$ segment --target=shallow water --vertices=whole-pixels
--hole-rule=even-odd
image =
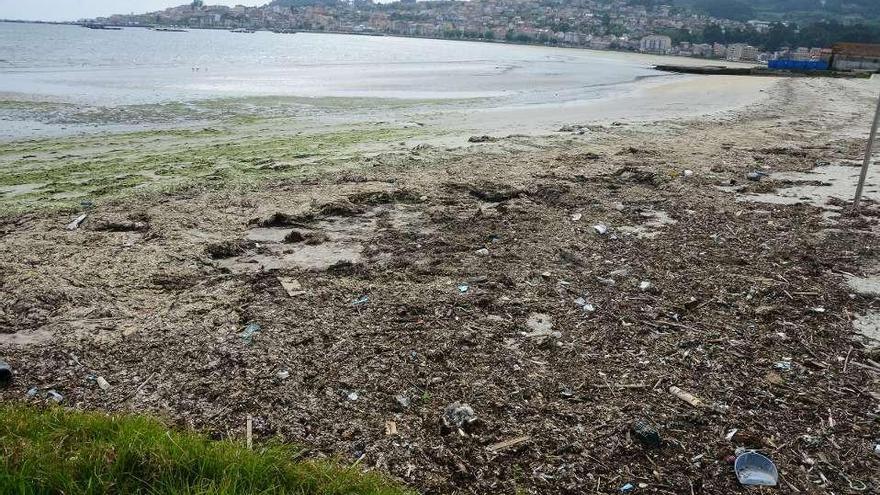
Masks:
[[[76,26],[0,23],[0,92],[48,95],[72,102],[107,105],[135,104],[222,97],[277,95],[311,97],[349,97],[435,99],[502,97],[524,102],[566,101],[596,98],[613,90],[613,86],[660,73],[644,64],[603,56],[597,52],[485,43],[387,37],[298,33],[293,35],[264,32],[243,35],[219,30],[191,30],[183,33],[159,32],[130,27],[121,31],[91,30]]]

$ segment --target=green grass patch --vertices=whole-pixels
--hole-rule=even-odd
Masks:
[[[18,405],[4,404],[0,409],[0,493],[12,495],[51,494],[82,495],[115,493],[122,494],[172,494],[205,495],[249,494],[394,495],[413,493],[377,476],[328,462],[302,460],[300,450],[278,444],[247,450],[241,442],[210,440],[196,433],[172,431],[158,421],[144,417],[78,412],[57,407],[41,410]]]

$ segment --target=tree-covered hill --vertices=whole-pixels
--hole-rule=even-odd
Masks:
[[[674,0],[677,6],[690,7],[716,17],[738,20],[762,19],[767,20],[816,21],[825,20],[868,21],[880,21],[880,1],[876,0]]]

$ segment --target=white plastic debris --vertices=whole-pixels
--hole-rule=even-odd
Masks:
[[[481,248],[476,251],[476,254],[480,256],[488,256],[490,255],[490,251],[489,250],[485,248]]]
[[[595,312],[595,306],[587,301],[585,298],[581,297],[574,301],[576,305],[580,306],[585,312]]]
[[[789,360],[785,360],[774,363],[774,368],[775,368],[782,371],[790,371],[792,368],[792,362]]]
[[[456,401],[456,402],[449,404],[444,410],[442,418],[444,426],[448,428],[465,429],[477,419],[474,410],[467,404]]]
[[[640,282],[639,287],[641,291],[647,291],[652,288],[652,285],[650,281],[644,281]]]
[[[778,482],[778,472],[776,467],[772,461],[767,457],[756,452],[745,452],[737,456],[734,467],[735,472],[740,483],[747,486],[775,486]]]
[[[306,292],[299,281],[295,279],[287,277],[278,277],[278,281],[286,292],[290,297],[294,297],[306,294]]]
[[[97,376],[96,381],[97,385],[103,390],[106,391],[110,389],[111,385],[107,382],[105,378],[101,376]]]
[[[600,235],[603,235],[607,233],[608,229],[607,225],[601,224],[597,224],[593,226],[594,230]]]
[[[278,371],[276,375],[278,379],[283,380],[287,379],[290,375],[290,372],[286,370],[280,370],[282,371]]]
[[[353,391],[347,394],[347,399],[351,401],[357,401],[359,398],[359,396],[357,392]]]
[[[582,214],[580,213],[575,213],[571,215],[571,220],[576,222],[577,221],[581,220],[582,216]]]
[[[76,218],[72,221],[66,226],[66,230],[72,231],[77,229],[87,217],[88,215],[87,213],[83,213]]]

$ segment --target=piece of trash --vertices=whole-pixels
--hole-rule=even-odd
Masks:
[[[99,376],[95,379],[97,384],[101,390],[105,391],[110,390],[111,386],[106,380],[106,379],[101,376]]]
[[[687,169],[683,171],[683,176],[686,177],[690,177],[694,175],[694,171],[689,169]]]
[[[405,409],[410,407],[411,401],[409,397],[402,395],[396,395],[395,400],[397,404],[401,409]]]
[[[359,398],[359,396],[357,392],[356,391],[352,391],[347,394],[347,399],[351,401],[357,401]]]
[[[527,435],[523,436],[517,437],[493,444],[487,447],[487,451],[496,452],[530,441],[531,437]]]
[[[306,292],[299,281],[295,279],[286,277],[277,277],[279,282],[290,297],[294,297],[306,294]]]
[[[61,403],[64,399],[63,395],[59,393],[53,389],[54,390],[47,390],[46,395],[51,399],[57,403]]]
[[[608,229],[607,225],[602,224],[598,224],[593,226],[594,229],[599,235],[603,235],[607,233]]]
[[[365,295],[362,295],[362,296],[352,302],[352,306],[360,306],[366,304],[370,300],[369,296]]]
[[[575,300],[575,304],[582,308],[586,312],[595,312],[595,306],[587,301],[585,298],[582,297]]]
[[[792,365],[791,361],[783,360],[784,361],[779,361],[775,363],[774,364],[774,368],[783,371],[789,371],[792,369]]]
[[[647,281],[641,281],[639,285],[640,290],[644,292],[649,290],[653,287],[652,286],[651,282]]]
[[[753,172],[749,172],[746,176],[747,179],[753,181],[759,181],[764,177],[768,175],[768,174],[758,171],[751,171]]]
[[[643,445],[649,448],[659,448],[661,445],[661,439],[658,431],[648,422],[642,419],[635,421],[631,429],[636,439]]]
[[[552,319],[549,315],[541,313],[532,313],[526,321],[526,326],[533,331],[529,332],[523,332],[523,336],[527,338],[541,338],[552,337],[558,339],[562,337],[561,333],[557,331],[552,331],[553,325]]]
[[[287,370],[281,370],[276,373],[276,377],[281,380],[285,380],[290,377],[290,372]]]
[[[635,486],[631,483],[627,483],[620,487],[619,491],[622,493],[628,493],[632,492],[635,488]]]
[[[580,213],[575,213],[570,216],[571,220],[576,222],[577,221],[581,220],[582,216],[582,214]]]
[[[9,364],[2,361],[0,361],[0,387],[4,387],[9,385],[11,383],[13,376],[12,370]]]
[[[734,468],[736,474],[739,481],[742,485],[759,486],[776,486],[778,479],[778,472],[776,467],[772,461],[764,455],[754,452],[749,451],[738,455],[735,461]]]
[[[244,330],[240,336],[245,343],[249,345],[251,344],[256,333],[260,332],[261,328],[259,324],[255,323],[251,323],[246,326]]]
[[[630,269],[626,268],[619,268],[621,269],[616,269],[608,273],[608,277],[613,277],[624,278],[629,276]]]
[[[84,222],[88,215],[87,213],[83,213],[77,217],[72,221],[65,226],[66,230],[73,231],[75,230]]]
[[[460,293],[464,293],[468,292],[470,287],[469,286],[468,284],[461,284],[457,286]]]
[[[385,432],[386,436],[392,436],[397,434],[397,429],[396,422],[390,420],[385,422]]]
[[[481,248],[476,251],[476,254],[480,256],[488,256],[490,255],[490,251],[489,250],[485,248]]]
[[[815,307],[810,309],[812,310],[810,311],[821,314],[826,312],[826,309],[823,307]]]
[[[878,443],[874,448],[874,453],[878,455],[880,455],[880,443]]]
[[[33,387],[29,389],[26,394],[27,397],[34,397],[38,395],[39,391],[40,390],[36,387]]]
[[[738,431],[738,429],[734,429],[736,428],[732,429],[725,435],[725,440],[729,442],[731,441]]]
[[[464,431],[467,431],[472,424],[477,420],[476,416],[472,408],[468,404],[457,401],[448,405],[444,410],[442,417],[442,425],[448,430],[456,429]]]
[[[571,389],[567,387],[565,387],[560,391],[560,395],[564,398],[569,400],[572,399],[576,398],[576,396],[575,392]]]
[[[699,398],[690,393],[683,390],[676,386],[669,387],[669,392],[681,400],[689,404],[694,407],[699,408],[705,408],[705,403]]]

